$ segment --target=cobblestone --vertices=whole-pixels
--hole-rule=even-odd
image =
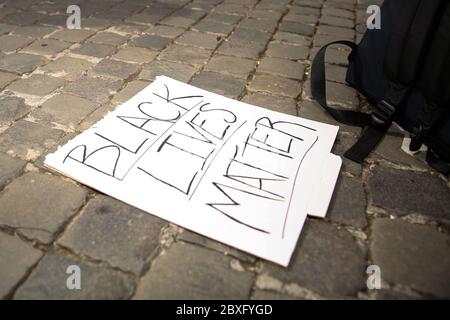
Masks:
[[[64,85],[64,81],[58,78],[49,76],[37,74],[25,79],[20,79],[9,85],[6,89],[11,91],[29,95],[41,96],[45,96],[51,93],[60,87]]]
[[[24,277],[27,272],[39,259],[42,255],[42,252],[34,248],[30,245],[20,240],[17,236],[13,236],[0,232],[0,254],[2,258],[0,261],[0,277],[2,280],[0,287],[0,298],[6,298],[20,280]]]
[[[10,54],[0,58],[0,70],[21,74],[28,73],[32,71],[39,66],[45,63],[46,59],[40,56],[22,53],[13,53],[15,54]]]
[[[95,76],[103,76],[113,78],[113,79],[124,80],[128,79],[139,71],[138,67],[134,64],[132,64],[116,60],[110,59],[104,59],[92,69],[91,74]]]
[[[103,103],[107,101],[112,94],[116,93],[120,89],[121,85],[121,81],[102,79],[96,78],[84,77],[68,85],[65,89],[66,92],[71,93],[86,98],[91,99],[99,103]]]
[[[213,56],[205,67],[205,70],[211,71],[228,74],[236,77],[246,79],[248,75],[256,66],[256,62],[252,60],[242,58],[219,55],[215,55],[217,56]]]
[[[24,175],[18,178],[8,185],[0,197],[0,205],[2,209],[0,213],[0,225],[9,227],[14,229],[21,234],[31,239],[36,239],[41,242],[47,244],[53,241],[56,235],[60,232],[61,228],[66,221],[77,212],[83,203],[86,196],[86,191],[70,182],[67,182],[61,179],[51,175],[31,172]]]
[[[81,59],[69,57],[61,57],[40,68],[45,72],[53,76],[63,78],[67,80],[73,81],[81,77],[81,75],[93,65],[88,61]]]
[[[433,294],[438,297],[445,298],[450,298],[450,277],[447,272],[450,268],[450,257],[448,253],[450,249],[450,238],[447,234],[440,233],[426,226],[411,224],[400,220],[378,219],[374,221],[372,234],[373,240],[371,247],[374,263],[380,266],[383,279],[388,282],[407,285],[423,293]]]
[[[136,292],[135,299],[244,299],[248,297],[253,277],[251,273],[235,271],[229,267],[231,259],[222,254],[206,249],[187,244],[177,243],[170,248],[165,254],[158,257],[153,264],[151,269],[141,280]]]
[[[245,81],[235,78],[231,76],[213,72],[205,71],[194,77],[192,81],[192,85],[222,95],[232,98],[236,98],[241,95],[244,90],[245,86]]]
[[[70,257],[65,256],[59,252],[51,251],[44,256],[25,282],[24,284],[20,286],[14,296],[15,300],[78,300],[82,299],[93,300],[112,300],[125,299],[131,296],[135,286],[132,279],[128,276],[118,271],[107,269]],[[81,275],[81,290],[68,290],[66,285],[68,276],[67,271],[69,267],[74,265],[79,266]]]
[[[27,114],[32,108],[26,104],[23,99],[13,96],[0,96],[0,124],[7,124],[17,120],[21,118]]]
[[[58,242],[62,246],[67,247],[76,252],[94,259],[104,261],[123,270],[130,271],[138,275],[142,273],[149,259],[156,252],[159,242],[160,231],[165,224],[162,220],[116,200],[105,196],[99,196],[90,201],[82,213],[71,225]]]

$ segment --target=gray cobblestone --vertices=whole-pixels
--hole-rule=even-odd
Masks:
[[[114,79],[125,80],[136,74],[139,70],[137,65],[128,63],[116,60],[110,59],[104,59],[92,69],[91,74],[97,76],[102,76],[109,77]]]
[[[262,59],[259,66],[257,70],[258,73],[267,73],[271,74],[285,77],[299,80],[303,80],[305,70],[305,66],[303,64],[284,59],[266,57],[266,58]]]
[[[32,108],[26,104],[23,99],[13,96],[0,96],[0,124],[7,124],[19,119],[26,115]]]
[[[193,25],[192,29],[203,32],[212,33],[224,36],[230,34],[234,27],[232,25],[215,21],[210,19],[204,19],[197,23],[194,27]]]
[[[126,37],[115,33],[109,32],[101,32],[88,39],[88,42],[92,42],[101,44],[112,45],[119,45],[124,43],[127,39]]]
[[[25,79],[20,79],[9,85],[6,89],[11,91],[25,94],[29,95],[42,96],[48,95],[60,87],[64,85],[64,80],[54,77],[43,75],[37,74]]]
[[[13,158],[3,153],[0,153],[0,191],[10,182],[15,178],[21,174],[25,166],[26,162],[20,159]]]
[[[53,76],[59,77],[63,78],[67,80],[73,81],[81,77],[81,75],[91,67],[92,63],[83,59],[74,58],[65,56],[55,60],[49,63],[40,69]]]
[[[10,73],[0,71],[0,90],[1,90],[10,83],[18,78],[18,76]],[[0,58],[1,60],[1,56]]]
[[[86,191],[72,183],[63,180],[54,176],[44,174],[34,173],[28,173],[18,178],[8,185],[0,197],[0,205],[2,209],[0,213],[0,225],[7,226],[16,229],[16,231],[31,239],[36,239],[43,243],[49,244],[59,232],[64,223],[80,208],[86,196]]]
[[[123,274],[118,271],[107,269],[70,257],[65,256],[58,252],[52,251],[44,256],[23,285],[21,285],[15,294],[13,299],[22,300],[93,300],[125,299],[131,296],[135,285],[132,279],[128,276]],[[68,276],[67,271],[68,267],[74,265],[80,267],[81,279],[81,290],[69,290],[66,285]]]
[[[146,48],[132,47],[125,47],[127,48],[120,49],[113,57],[113,58],[125,61],[139,63],[139,64],[146,63],[151,62],[149,61],[155,60],[154,59],[158,53],[156,51],[147,49]]]
[[[277,57],[282,58],[294,60],[305,59],[308,57],[308,47],[290,45],[285,43],[277,42],[271,42],[268,47],[267,52],[266,50],[266,55],[273,57]]]
[[[21,50],[24,52],[36,54],[53,56],[62,51],[68,48],[71,44],[67,42],[59,40],[51,39],[41,39],[34,42],[30,45]]]
[[[150,258],[154,255],[159,244],[159,237],[161,229],[166,223],[158,218],[111,198],[104,196],[98,196],[90,201],[80,216],[76,218],[58,242],[61,245],[67,247],[76,252],[98,260],[106,261],[113,266],[139,275],[144,269]]]
[[[91,99],[99,103],[103,103],[107,101],[109,97],[118,91],[121,87],[121,81],[102,79],[96,78],[84,77],[68,85],[64,90],[69,93],[72,93],[79,96],[89,99]]]
[[[93,43],[85,43],[79,47],[72,50],[73,53],[76,54],[94,57],[98,58],[102,58],[107,56],[111,54],[115,51],[115,47],[108,45]]]
[[[33,40],[34,39],[30,38],[14,35],[2,35],[4,36],[0,36],[0,51],[7,52],[11,52],[19,49],[24,47],[32,42]]]
[[[256,75],[248,88],[252,91],[258,91],[271,93],[276,95],[280,95],[292,97],[296,97],[300,92],[300,82],[291,79],[281,78],[276,76],[262,75]]]
[[[251,273],[235,271],[230,268],[230,258],[222,254],[213,251],[188,244],[176,243],[164,254],[159,256],[154,262],[151,269],[141,280],[136,292],[135,299],[246,299],[249,295],[253,277]]]
[[[22,120],[18,120],[13,126],[9,128],[0,135],[0,150],[13,156],[18,156],[23,159],[28,160],[34,160],[48,148],[56,144],[58,139],[62,136],[63,132],[59,130],[49,128],[40,124]]]
[[[159,57],[161,60],[165,60],[177,62],[181,62],[190,64],[195,65],[201,65],[205,63],[209,58],[212,52],[209,50],[198,48],[179,45],[171,45],[162,52]]]
[[[257,106],[264,107],[271,110],[288,114],[296,116],[296,103],[294,99],[285,97],[269,95],[260,93],[255,93],[251,94],[247,94],[241,101],[252,104]]]
[[[42,106],[41,110],[49,114],[53,117],[56,122],[70,126],[74,126],[79,123],[89,114],[95,110],[98,106],[97,104],[86,99],[63,93],[55,96],[46,101]]]
[[[139,47],[156,50],[161,50],[165,48],[170,42],[170,38],[167,38],[154,35],[143,35],[136,38],[133,38],[130,43],[133,46]]]
[[[193,78],[192,85],[197,86],[203,89],[222,95],[232,98],[236,98],[243,93],[245,86],[245,82],[241,79],[235,78],[231,76],[213,72],[204,71]]]
[[[373,205],[387,209],[395,210],[401,215],[413,212],[439,219],[449,219],[447,212],[450,204],[450,190],[446,184],[437,177],[428,173],[423,173],[404,170],[397,170],[379,167],[374,172],[369,181],[369,186],[371,193]]]
[[[197,68],[192,66],[180,63],[173,62],[167,61],[154,61],[151,63],[145,65],[142,71],[139,76],[140,79],[149,80],[154,80],[156,76],[165,75],[173,78],[180,81],[188,82],[197,70]]]
[[[43,26],[23,26],[18,28],[14,29],[12,33],[18,35],[35,38],[41,38],[55,31],[57,29],[53,27]]]
[[[218,52],[222,54],[246,58],[254,59],[258,58],[260,54],[264,51],[265,47],[265,43],[259,43],[242,41],[238,40],[231,40],[222,43],[218,49]]]
[[[388,282],[406,285],[421,292],[432,294],[442,298],[446,298],[450,297],[450,277],[447,272],[450,268],[450,257],[448,253],[450,249],[450,236],[436,231],[426,226],[411,224],[400,220],[376,219],[372,227],[372,236],[373,240],[371,247],[374,263],[380,266],[383,280]]]
[[[365,251],[358,246],[350,233],[343,229],[339,229],[325,222],[308,220],[302,231],[296,251],[288,269],[281,268],[272,264],[265,264],[262,274],[266,274],[285,283],[295,283],[321,295],[327,297],[340,297],[353,295],[360,290],[366,287],[365,268]]]
[[[51,35],[51,38],[62,40],[67,42],[76,43],[83,41],[95,33],[91,30],[59,30]]]
[[[2,258],[0,261],[0,277],[2,280],[0,286],[0,298],[5,298],[16,285],[25,275],[30,267],[32,267],[39,259],[42,255],[42,252],[34,248],[29,244],[22,241],[16,236],[13,236],[0,232],[0,254]]]
[[[21,74],[28,73],[32,71],[39,66],[45,63],[46,59],[40,56],[22,53],[13,53],[0,58],[0,70]]]
[[[228,74],[240,78],[247,79],[248,75],[256,66],[256,62],[252,60],[242,58],[219,55],[215,55],[211,59],[205,67],[205,70],[213,71]]]
[[[199,32],[188,31],[176,40],[175,43],[185,45],[203,48],[213,50],[220,44],[220,40],[217,36]]]

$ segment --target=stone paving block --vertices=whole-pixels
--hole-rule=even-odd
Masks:
[[[159,25],[155,25],[157,26],[153,26],[146,30],[146,33],[156,35],[163,37],[171,38],[172,39],[177,37],[186,31],[185,30],[184,28],[180,28],[169,26]]]
[[[448,210],[450,203],[450,190],[446,184],[436,176],[426,173],[377,167],[368,183],[373,203],[373,205],[387,209],[395,210],[401,214],[416,213],[431,217],[437,219],[450,220]]]
[[[182,27],[187,28],[195,23],[197,20],[192,19],[183,17],[173,17],[171,16],[161,21],[162,24],[164,24],[177,27]]]
[[[253,279],[253,275],[251,273],[232,270],[230,266],[231,259],[224,255],[211,250],[187,244],[179,243],[175,243],[168,251],[158,257],[154,262],[150,270],[141,280],[138,286],[134,299],[243,299],[247,299],[249,294]]]
[[[201,65],[205,63],[209,58],[212,52],[209,50],[198,48],[179,45],[172,45],[167,48],[159,55],[159,59],[177,62],[181,62],[194,65]]]
[[[0,124],[7,124],[19,119],[26,115],[32,108],[24,102],[24,99],[18,97],[12,96],[0,96]]]
[[[148,63],[154,60],[155,57],[157,56],[158,52],[144,48],[136,47],[125,47],[127,48],[120,49],[117,53],[113,55],[113,58],[125,61],[133,62],[141,64],[144,63]]]
[[[258,19],[269,20],[278,21],[282,15],[282,13],[281,12],[268,10],[252,9],[248,14],[248,17]]]
[[[332,199],[330,203],[327,215],[327,219],[344,225],[348,225],[353,227],[362,229],[367,225],[366,210],[367,201],[362,182],[356,179],[340,175],[334,191]]]
[[[136,74],[139,70],[138,66],[134,64],[127,63],[122,61],[110,59],[104,59],[93,68],[90,73],[96,76],[102,76],[109,77],[114,79],[125,80]]]
[[[325,58],[325,62],[328,64],[335,64],[344,66],[348,66],[348,56],[350,52],[345,50],[331,48],[327,50],[327,53]],[[319,49],[320,48],[316,47],[311,50],[310,56],[310,60],[313,60]]]
[[[76,43],[81,42],[85,40],[89,37],[94,34],[94,31],[90,30],[82,29],[77,30],[77,29],[72,30],[68,29],[62,29],[64,30],[59,30],[51,35],[50,37],[56,39],[62,40],[67,42]]]
[[[24,52],[36,54],[53,56],[71,46],[71,43],[59,40],[51,39],[39,39],[34,42],[30,45],[21,50]]]
[[[313,46],[316,47],[321,47],[331,42],[339,40],[346,40],[353,41],[353,37],[348,37],[342,36],[342,37],[334,35],[316,34],[313,39]],[[342,55],[334,48],[338,48],[342,51],[346,52],[347,54],[350,53],[350,49],[347,47],[336,45],[334,46],[329,48],[330,50],[335,49],[329,54],[326,56],[336,54]],[[312,55],[310,56],[315,56],[316,51],[314,49]],[[329,56],[328,60],[332,60]],[[337,60],[336,58],[333,60]]]
[[[217,51],[222,54],[240,57],[253,59],[257,59],[262,52],[263,52],[265,48],[265,44],[263,43],[250,42],[238,40],[229,40],[231,41],[226,41],[221,44]]]
[[[239,28],[241,28],[253,30],[263,31],[272,34],[275,29],[277,26],[277,21],[273,20],[268,20],[254,19],[251,18],[240,21],[239,25]]]
[[[159,238],[161,230],[166,224],[163,220],[112,198],[105,196],[97,196],[88,203],[81,215],[77,217],[65,232],[58,242],[58,244],[69,248],[75,252],[99,260],[104,261],[115,267],[141,275],[149,261],[156,252],[159,245]]]
[[[291,7],[291,12],[297,14],[303,14],[311,16],[319,16],[320,14],[320,8],[311,6],[309,3],[308,6],[295,6]],[[321,2],[317,1],[316,4],[318,4]]]
[[[276,57],[294,60],[307,59],[309,52],[309,48],[307,47],[291,45],[285,43],[277,42],[271,42],[268,47],[266,53],[267,56]]]
[[[450,268],[450,238],[447,234],[439,232],[427,226],[412,224],[399,220],[377,219],[373,222],[372,229],[372,238],[371,249],[373,262],[380,267],[382,279],[390,283],[405,285],[421,292],[428,293],[441,298],[450,298],[450,277],[448,271]]]
[[[13,158],[3,153],[0,153],[0,190],[2,190],[6,185],[23,172],[26,162],[20,159]]]
[[[39,259],[42,255],[42,252],[34,248],[29,244],[21,240],[17,236],[13,236],[2,232],[0,232],[0,255],[3,259],[0,259],[0,277],[1,281],[0,286],[0,298],[6,298],[23,277],[25,276],[27,272]]]
[[[45,101],[41,108],[41,110],[49,114],[53,117],[54,121],[69,126],[73,126],[81,122],[86,116],[94,111],[98,106],[95,102],[90,101],[86,99],[71,95],[62,93],[55,96]]]
[[[244,91],[246,83],[244,80],[236,78],[235,77],[214,72],[204,71],[194,77],[191,83],[194,86],[222,95],[232,98],[236,98]]]
[[[220,37],[218,38],[217,36],[199,32],[188,31],[174,41],[176,42],[174,43],[190,46],[214,50],[220,43]]]
[[[246,79],[250,73],[256,66],[256,61],[242,58],[226,56],[218,55],[213,56],[205,67],[205,70],[228,74],[236,77]]]
[[[248,29],[238,26],[240,27],[236,28],[230,38],[232,40],[236,40],[246,42],[253,42],[265,44],[269,41],[272,36],[270,33],[262,31]]]
[[[81,47],[76,48],[71,51],[75,54],[82,55],[99,58],[103,58],[110,55],[115,51],[115,47],[113,46],[101,44],[93,43],[85,43],[80,46]]]
[[[415,157],[408,154],[401,149],[404,137],[402,136],[395,136],[387,134],[381,142],[368,158],[374,160],[378,160],[383,159],[393,163],[425,169],[429,168],[427,164],[421,161]]]
[[[300,23],[304,25],[310,25],[315,26],[319,19],[319,17],[317,16],[303,14],[299,14],[291,11],[282,19],[286,22],[291,22]]]
[[[13,53],[0,58],[0,70],[21,74],[27,73],[31,72],[39,66],[45,63],[47,60],[43,57],[36,55],[21,53]]]
[[[150,84],[150,82],[138,80],[137,80],[129,82],[126,86],[126,87],[116,94],[114,96],[112,100],[113,103],[122,103],[126,101],[131,98]]]
[[[2,209],[0,213],[0,225],[8,226],[17,230],[18,232],[31,239],[36,239],[43,243],[48,244],[52,242],[68,219],[76,213],[84,202],[86,195],[86,191],[72,183],[63,180],[55,176],[34,172],[30,172],[16,179],[7,186],[0,197],[0,206]]]
[[[171,39],[170,38],[162,37],[155,35],[141,35],[131,40],[130,45],[134,46],[139,47],[156,50],[161,50],[165,48],[171,41]]]
[[[127,41],[127,37],[115,33],[104,31],[106,32],[100,32],[88,39],[87,41],[90,42],[109,45],[113,45],[114,46],[122,44]]]
[[[22,26],[15,29],[14,29],[12,33],[18,35],[35,38],[41,38],[57,30],[55,27],[45,26],[33,25],[31,26]]]
[[[319,25],[317,29],[317,33],[322,34],[332,35],[342,37],[354,37],[355,35],[355,31],[350,29],[337,27],[323,25]]]
[[[70,57],[65,56],[52,61],[40,69],[53,76],[62,78],[71,81],[73,81],[81,77],[84,72],[91,68],[92,63],[86,60]]]
[[[285,21],[280,24],[279,29],[280,30],[282,31],[294,33],[306,36],[310,36],[314,35],[315,29],[315,27],[307,24],[299,23],[291,21]]]
[[[279,31],[274,34],[274,40],[292,45],[296,45],[300,46],[309,47],[311,43],[311,39],[297,34],[280,31]]]
[[[3,132],[0,136],[0,150],[13,156],[17,156],[26,160],[34,160],[47,149],[55,145],[58,139],[62,137],[63,132],[59,130],[49,128],[40,124],[29,122],[30,121],[19,120],[12,126]]]
[[[202,20],[211,20],[223,23],[229,24],[231,25],[237,23],[240,19],[241,21],[242,17],[238,15],[234,15],[230,14],[222,13],[214,11],[215,12],[210,13],[205,19]]]
[[[261,107],[263,107],[271,110],[288,114],[296,116],[296,103],[294,99],[285,97],[269,95],[260,93],[250,93],[245,96],[242,100],[244,102]]]
[[[4,36],[0,36],[0,51],[7,52],[12,52],[19,49],[24,47],[31,43],[34,40],[31,38],[15,35],[2,35]]]
[[[140,34],[146,30],[148,30],[148,26],[143,25],[129,24],[119,24],[121,25],[116,25],[113,27],[115,31],[117,31],[121,33],[125,33],[131,35],[135,35]]]
[[[215,21],[211,19],[204,19],[192,27],[193,30],[199,31],[203,32],[216,34],[224,36],[230,34],[234,27],[233,25]]]
[[[20,79],[16,81],[7,87],[7,90],[11,90],[11,91],[29,95],[42,96],[48,95],[57,89],[64,85],[65,81],[61,79],[54,77],[39,74],[35,74],[28,78],[24,79]]]
[[[366,288],[366,273],[365,250],[358,246],[353,237],[349,232],[344,229],[339,229],[328,223],[321,221],[315,221],[308,219],[303,229],[295,252],[287,269],[269,263],[265,263],[261,274],[266,274],[285,283],[295,283],[301,286],[319,294],[324,297],[337,297],[354,296],[359,291]]]
[[[109,79],[104,79],[87,77],[83,77],[76,81],[69,84],[64,90],[65,92],[72,93],[81,97],[101,103],[108,101],[109,97],[118,91],[122,87],[122,82],[120,81]]]
[[[155,77],[161,75],[165,75],[174,79],[184,82],[188,82],[192,77],[197,70],[197,68],[186,64],[167,61],[162,61],[157,60],[145,65],[139,76],[140,79],[149,80],[154,81]]]
[[[102,30],[107,28],[114,24],[113,23],[113,22],[109,20],[100,18],[93,17],[89,17],[89,18],[83,20],[83,28],[85,28],[95,30]]]
[[[45,18],[41,19],[39,22],[39,24],[47,26],[64,27],[66,27],[67,17],[67,15],[63,14],[57,14],[53,15],[46,15]],[[85,20],[83,23],[84,28],[86,25]]]
[[[347,68],[336,65],[334,65],[326,64],[326,77],[328,81],[332,81],[344,84],[346,83],[346,78]]]
[[[262,59],[259,66],[258,65],[257,73],[266,73],[299,80],[303,80],[305,70],[305,66],[301,63],[283,59],[267,57]]]
[[[118,271],[102,267],[64,255],[59,252],[51,251],[44,256],[25,282],[19,287],[14,296],[15,300],[115,300],[126,299],[131,296],[135,285],[133,280],[128,276]],[[81,277],[80,290],[69,290],[67,287],[67,280],[70,274],[66,272],[70,266],[79,266]]]
[[[252,91],[258,91],[270,93],[272,94],[286,96],[295,98],[299,95],[301,90],[300,83],[299,81],[279,77],[275,76],[263,75],[259,75],[257,74],[254,78],[250,84],[248,88]]]
[[[0,23],[0,35],[9,33],[18,28],[18,26],[10,24],[2,23]],[[5,8],[2,8],[2,12],[6,11],[5,10]]]
[[[324,7],[322,10],[322,16],[332,16],[350,19],[354,19],[354,13],[350,11],[342,9],[330,7]]]
[[[348,28],[350,29],[354,28],[354,24],[353,20],[342,18],[331,16],[322,16],[319,23],[327,25],[340,27],[344,28]]]

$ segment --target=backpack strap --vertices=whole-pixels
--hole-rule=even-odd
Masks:
[[[311,92],[314,99],[337,121],[344,124],[352,126],[359,126],[363,127],[368,125],[371,123],[371,119],[370,115],[364,113],[353,111],[336,109],[329,106],[327,102],[326,93],[326,81],[325,58],[326,52],[329,47],[333,45],[343,45],[352,49],[352,53],[350,54],[349,59],[357,51],[357,46],[354,42],[342,40],[343,41],[338,41],[332,42],[322,47],[317,53],[312,64],[311,73]]]

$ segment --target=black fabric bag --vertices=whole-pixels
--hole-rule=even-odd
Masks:
[[[445,174],[450,174],[450,0],[385,0],[381,8],[381,29],[367,30],[359,45],[349,41],[338,41],[330,43],[319,50],[312,64],[311,81],[312,96],[338,121],[348,125],[360,126],[365,128],[358,142],[345,153],[345,157],[361,163],[381,140],[394,121],[411,134],[412,141],[410,147],[412,151],[418,150],[423,143],[428,147],[427,160],[432,167]],[[352,47],[346,79],[348,84],[367,97],[373,108],[370,114],[346,110],[340,110],[329,107],[326,100],[325,54],[327,48],[332,45],[343,45]]]

